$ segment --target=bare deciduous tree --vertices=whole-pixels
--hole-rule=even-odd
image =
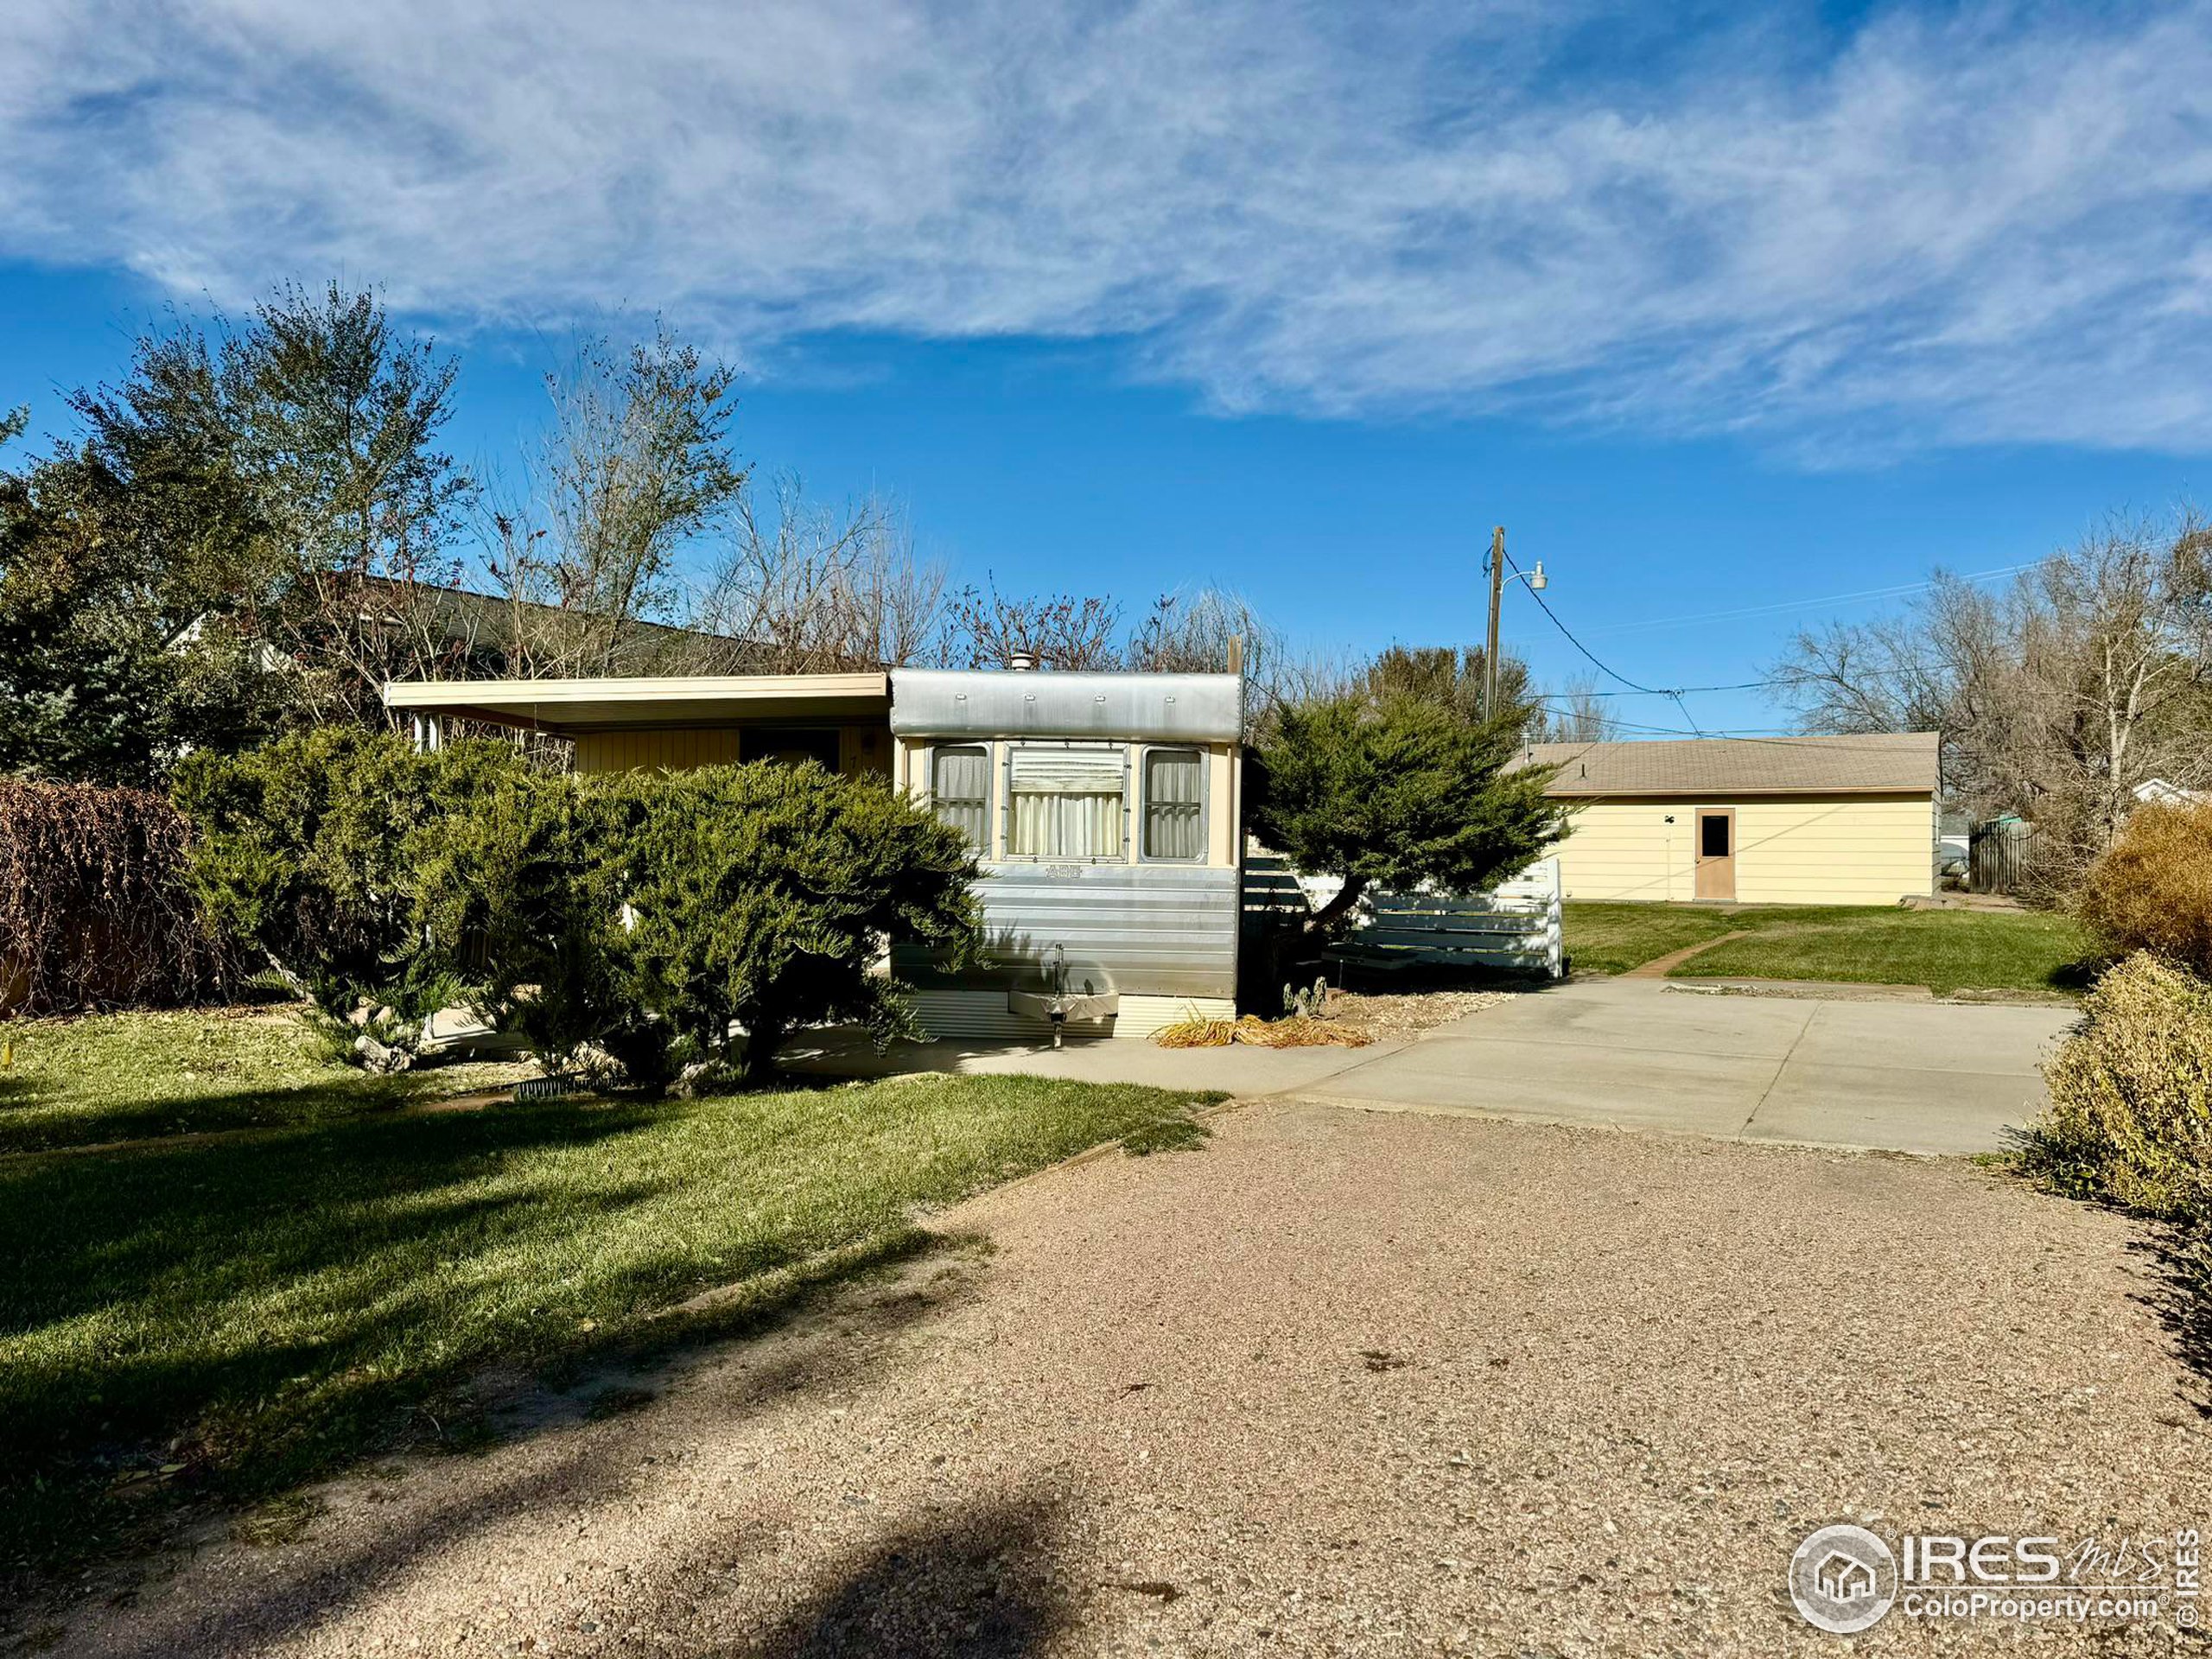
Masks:
[[[1534,723],[1536,741],[1593,743],[1608,741],[1618,735],[1618,728],[1593,678],[1584,677],[1569,681],[1561,693],[1539,700],[1539,714]]]
[[[1214,673],[1229,671],[1234,653],[1249,682],[1267,683],[1283,649],[1280,635],[1264,621],[1241,594],[1209,587],[1192,593],[1176,592],[1159,597],[1132,634],[1123,652],[1127,667],[1133,671]]]
[[[726,524],[744,491],[747,474],[730,452],[733,369],[709,360],[662,325],[649,340],[620,354],[604,337],[582,341],[566,371],[546,377],[554,418],[520,497],[496,505],[488,517],[486,563],[508,607],[510,671],[533,677],[602,675],[664,668],[678,639],[649,625],[675,620],[683,597],[675,567],[680,551]]]
[[[750,484],[736,498],[727,540],[685,616],[694,637],[685,647],[699,671],[817,672],[876,666],[899,666],[930,660],[938,653],[944,621],[945,575],[942,566],[918,556],[907,518],[897,503],[869,497],[838,513],[808,502],[795,474],[776,477],[769,501],[762,502]]]
[[[1116,639],[1121,612],[1118,602],[1102,597],[1056,594],[1017,598],[1001,594],[988,577],[986,589],[964,588],[950,601],[947,658],[970,668],[1003,668],[1016,654],[1029,656],[1039,668],[1072,671],[1115,670],[1123,656]]]
[[[1806,730],[1828,732],[1935,730],[1942,734],[1946,798],[1974,816],[2016,811],[2037,823],[2041,860],[2062,885],[2106,848],[2134,804],[2136,787],[2157,777],[2190,789],[2212,783],[2212,529],[2190,514],[2171,524],[2118,524],[2044,560],[1995,594],[1943,573],[1908,614],[1800,634],[1776,673]]]

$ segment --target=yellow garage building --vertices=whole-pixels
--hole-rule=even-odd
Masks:
[[[1937,855],[1938,735],[1931,732],[1855,735],[1539,744],[1529,747],[1526,761],[1559,768],[1548,793],[1572,810],[1571,832],[1557,849],[1566,899],[1885,905],[1934,891]]]

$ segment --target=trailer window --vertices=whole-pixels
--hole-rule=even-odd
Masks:
[[[1127,762],[1121,750],[1075,750],[1020,747],[1012,751],[1009,760],[1009,855],[1048,859],[1116,860],[1124,856],[1123,815]]]
[[[1147,752],[1144,761],[1143,855],[1148,859],[1194,861],[1205,858],[1203,814],[1205,756],[1197,750],[1156,749]]]
[[[988,850],[989,779],[988,751],[982,746],[940,747],[934,751],[931,801],[938,817],[961,830],[978,850]]]

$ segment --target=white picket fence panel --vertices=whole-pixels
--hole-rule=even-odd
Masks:
[[[1486,893],[1454,894],[1427,889],[1408,893],[1377,891],[1363,896],[1353,926],[1331,950],[1338,957],[1377,966],[1398,964],[1480,967],[1563,976],[1562,881],[1557,858],[1545,858]],[[1341,890],[1341,880],[1329,877],[1294,877],[1276,859],[1249,860],[1246,881],[1246,909],[1285,907],[1294,882],[1309,907],[1319,908]]]

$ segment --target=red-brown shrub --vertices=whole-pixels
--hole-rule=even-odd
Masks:
[[[2212,801],[2183,805],[2147,804],[2131,816],[2114,845],[2091,867],[2076,900],[2079,917],[2117,955],[2147,950],[2205,978],[2212,978]]]
[[[97,1007],[173,1004],[194,1000],[218,988],[226,976],[225,954],[204,923],[185,880],[186,822],[163,796],[145,791],[0,779],[0,1013],[45,1014]]]

